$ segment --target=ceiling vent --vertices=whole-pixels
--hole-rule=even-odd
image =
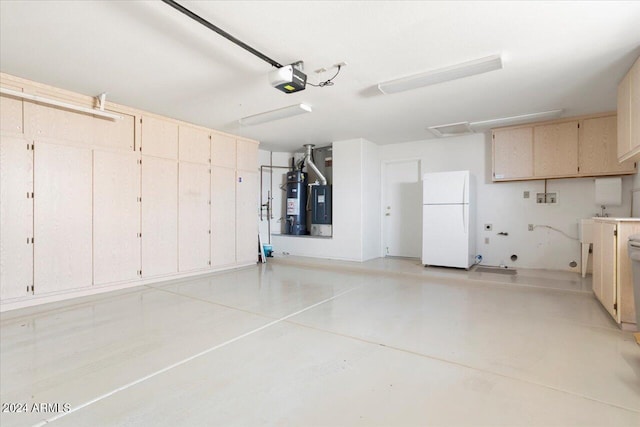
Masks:
[[[432,126],[428,128],[432,133],[438,137],[447,137],[460,136],[474,133],[470,126],[469,122],[458,122],[460,123],[455,123],[443,125]]]

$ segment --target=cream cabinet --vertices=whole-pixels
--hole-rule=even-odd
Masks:
[[[199,270],[208,268],[210,264],[210,196],[210,170],[208,165],[180,161],[179,166],[178,234],[179,268],[180,272]]]
[[[0,130],[5,134],[24,134],[23,113],[23,102],[21,99],[6,95],[0,95]],[[21,91],[21,88],[7,85],[6,88],[17,91]]]
[[[143,155],[141,176],[142,184],[142,276],[146,278],[176,273],[178,269],[178,163],[174,160],[152,157]]]
[[[543,178],[560,177],[577,174],[578,172],[578,121],[568,121],[570,122],[557,123],[535,126],[533,128],[534,160],[534,176]]]
[[[36,140],[34,154],[34,292],[37,295],[92,286],[92,153],[90,149],[73,146],[45,143]]]
[[[632,67],[619,84],[617,94],[618,122],[618,135],[617,154],[620,161],[631,159],[636,161],[640,156],[640,58],[638,58]]]
[[[33,155],[32,144],[23,138],[19,137],[0,135],[0,298],[4,299],[22,297],[33,293],[33,219]]]
[[[583,120],[580,125],[579,170],[580,174],[605,174],[618,172],[622,174],[631,173],[635,173],[635,163],[631,160],[622,162],[618,162],[617,155],[617,124],[616,115],[599,117]]]
[[[141,260],[140,216],[141,212],[140,193],[140,154],[133,151],[116,151],[94,150],[93,157],[93,285],[100,285],[138,280]]]
[[[493,181],[533,180],[542,179],[603,176],[631,174],[636,173],[636,164],[631,160],[619,163],[617,159],[616,146],[617,137],[616,114],[604,114],[588,116],[494,129],[492,142],[493,148]]]
[[[212,267],[220,267],[232,265],[236,262],[236,231],[237,227],[236,222],[236,189],[235,185],[236,177],[236,172],[235,168],[231,168],[216,166],[212,166],[211,175],[211,259]]]
[[[114,104],[107,104],[110,110],[118,112],[122,119],[111,120],[1,95],[0,102],[0,300],[3,310],[83,295],[155,281],[181,277],[256,263],[258,251],[258,142]],[[1,86],[85,105],[92,105],[92,98],[0,73]]]
[[[497,130],[493,132],[493,152],[494,180],[501,180],[520,179],[533,176],[533,127],[524,127],[522,128]]]
[[[628,254],[628,239],[630,235],[640,233],[640,220],[634,219],[594,218],[593,229],[593,290],[595,295],[616,322],[622,326],[634,324],[636,320],[633,297],[633,281],[631,261]]]
[[[172,121],[150,116],[143,116],[141,119],[141,150],[144,155],[178,160],[178,125]]]

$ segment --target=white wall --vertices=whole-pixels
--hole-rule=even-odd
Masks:
[[[422,159],[422,173],[459,170],[470,170],[475,175],[477,184],[477,253],[483,255],[483,264],[546,269],[580,271],[580,243],[550,229],[538,228],[530,232],[527,228],[528,224],[547,225],[557,228],[574,237],[578,237],[578,219],[594,216],[599,209],[594,200],[594,178],[547,180],[547,191],[558,193],[559,203],[555,205],[535,204],[535,192],[544,192],[544,181],[532,181],[497,183],[491,182],[491,143],[489,135],[476,134],[467,136],[380,146],[380,159],[383,161],[418,157]],[[631,209],[631,191],[634,177],[628,176],[623,178],[623,206],[615,208],[611,207],[607,211],[613,216],[629,216]],[[484,224],[492,223],[493,231],[484,231]],[[530,191],[530,199],[523,199],[523,191]],[[574,268],[569,267],[570,261],[576,261],[579,265]],[[512,254],[519,256],[515,263],[509,259]],[[498,232],[508,232],[509,236],[498,236]],[[489,238],[489,244],[484,244],[485,238]],[[640,177],[636,177],[639,186]]]
[[[363,141],[362,148],[363,181],[362,204],[363,209],[362,216],[362,231],[363,235],[362,246],[362,261],[382,257],[381,226],[381,215],[382,210],[381,195],[381,165],[379,155],[379,146],[367,141]]]
[[[380,194],[378,148],[374,143],[361,139],[333,142],[333,203],[332,207],[333,227],[333,236],[329,238],[306,237],[282,235],[271,235],[275,253],[288,253],[293,255],[359,261],[380,256]],[[370,213],[367,206],[373,206]]]

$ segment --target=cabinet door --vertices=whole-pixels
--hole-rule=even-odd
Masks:
[[[592,282],[593,291],[598,300],[602,301],[603,276],[602,269],[603,251],[602,230],[603,224],[599,222],[595,222],[592,226],[593,251]]]
[[[177,161],[143,156],[142,161],[142,265],[143,277],[149,277],[178,272],[178,172]]]
[[[216,267],[235,264],[236,260],[236,238],[235,234],[236,226],[236,189],[235,185],[236,177],[235,169],[213,166],[211,172],[211,256],[212,266]]]
[[[630,72],[630,150],[636,150],[640,145],[640,57],[635,63]]]
[[[23,102],[21,99],[12,97],[8,95],[0,95],[0,130],[13,134],[22,134],[24,129],[23,124]],[[21,88],[7,86],[7,88],[17,91],[21,91]]]
[[[33,191],[33,151],[29,149],[25,139],[4,136],[0,136],[0,299],[4,300],[10,298],[24,296],[31,293],[31,287],[33,283],[33,246],[30,240],[33,236],[33,199],[30,195]]]
[[[533,177],[533,127],[525,127],[525,128],[494,130],[493,135],[493,177],[494,181]]]
[[[242,140],[237,140],[237,157],[236,161],[238,170],[256,171],[258,168],[258,144],[254,142],[250,141]]]
[[[578,174],[578,121],[570,121],[572,122],[557,123],[545,125],[534,126],[534,175],[537,177],[549,177],[570,176]]]
[[[209,166],[195,163],[180,162],[179,167],[179,227],[178,231],[179,241],[179,271],[188,271],[208,268],[210,259],[210,207],[209,203],[210,193],[210,181]]]
[[[211,142],[211,165],[220,166],[235,169],[236,167],[236,141],[233,137],[226,135],[215,133],[213,132]]]
[[[236,183],[236,259],[238,264],[253,263],[257,262],[258,246],[258,172],[238,171]]]
[[[148,156],[159,157],[169,159],[178,159],[178,125],[172,122],[152,117],[142,117],[141,134],[141,145],[142,153]]]
[[[631,125],[631,114],[630,109],[631,91],[631,75],[627,74],[620,83],[617,90],[617,154],[619,158],[627,154],[631,149],[630,129]]]
[[[94,285],[134,280],[138,278],[138,271],[141,267],[140,221],[140,165],[138,164],[139,154],[132,152],[111,152],[95,150],[93,154],[93,198],[94,202],[93,213],[93,281]]]
[[[200,163],[209,165],[211,152],[210,147],[210,136],[209,132],[196,128],[183,125],[179,125],[179,160],[195,163]]]
[[[617,227],[614,223],[599,223],[595,222],[594,233],[593,253],[594,257],[593,278],[593,284],[594,292],[607,311],[618,321],[616,305],[617,301],[617,290],[616,261],[617,253],[615,232]]]
[[[90,149],[36,142],[34,156],[34,287],[35,294],[40,294],[89,286],[92,284],[92,153]]]
[[[579,166],[581,175],[634,172],[635,166],[633,161],[626,161],[622,163],[618,163],[617,146],[617,121],[616,116],[609,116],[583,120],[580,127]]]

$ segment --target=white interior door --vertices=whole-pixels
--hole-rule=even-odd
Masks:
[[[394,256],[420,258],[421,252],[422,220],[422,192],[419,159],[385,163],[383,172],[384,176],[383,190],[384,194],[383,211],[383,235],[385,256]]]
[[[33,283],[33,246],[30,240],[33,235],[33,200],[31,196],[33,189],[33,151],[29,150],[26,139],[3,136],[0,139],[0,300],[23,296],[31,293],[31,287]]]
[[[92,282],[92,154],[91,149],[36,142],[34,156],[34,240],[34,293],[38,294],[90,286]]]
[[[179,271],[188,271],[208,268],[210,259],[210,207],[209,203],[210,193],[210,183],[209,166],[204,164],[180,162],[179,169]]]
[[[138,278],[138,272],[141,268],[141,244],[138,235],[140,231],[140,204],[137,200],[140,196],[140,167],[138,163],[139,155],[134,152],[115,152],[94,150],[93,157],[94,200],[93,223],[93,276],[95,285],[134,280]]]
[[[172,160],[143,156],[142,162],[142,267],[143,277],[148,277],[178,272],[178,175],[177,162]]]

